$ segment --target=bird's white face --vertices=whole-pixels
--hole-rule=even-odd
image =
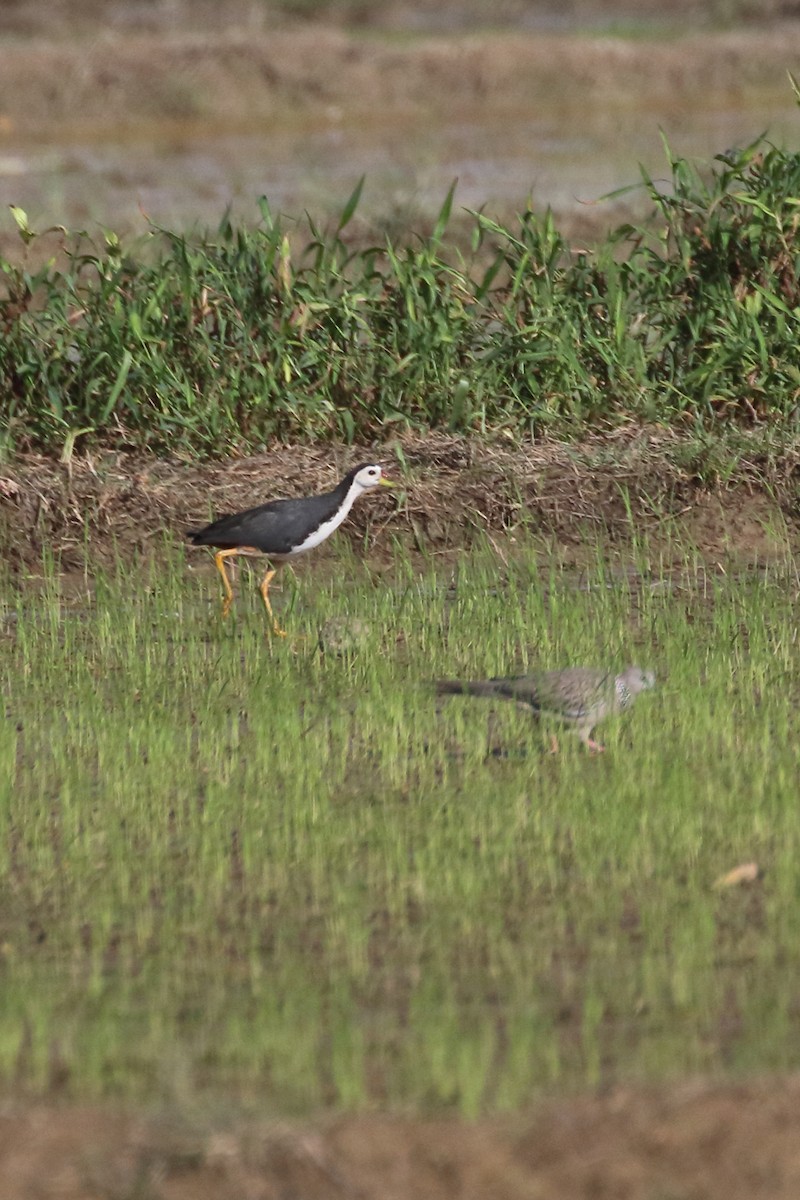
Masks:
[[[367,490],[379,485],[391,486],[388,480],[384,479],[382,475],[382,467],[376,464],[367,464],[360,468],[354,477],[354,481],[362,490]]]

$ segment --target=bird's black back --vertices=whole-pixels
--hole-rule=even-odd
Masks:
[[[187,537],[196,545],[204,545],[220,549],[251,547],[267,555],[287,555],[325,522],[335,515],[347,494],[354,477],[362,466],[352,469],[332,491],[316,496],[274,500],[247,510],[222,517],[202,529],[188,532]]]

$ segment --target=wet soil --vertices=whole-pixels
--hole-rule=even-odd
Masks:
[[[146,1114],[96,1108],[37,1105],[8,1107],[0,1116],[0,1193],[16,1200],[115,1200],[136,1195],[153,1200],[431,1200],[729,1200],[795,1200],[800,1193],[800,1079],[794,1077],[722,1084],[697,1081],[655,1089],[629,1088],[547,1102],[526,1116],[475,1121],[383,1115],[345,1117],[296,1126],[285,1122],[230,1118],[212,1123],[188,1121],[174,1113]]]

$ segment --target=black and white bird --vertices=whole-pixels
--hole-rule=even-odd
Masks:
[[[225,566],[226,559],[238,556],[266,556],[269,566],[259,588],[275,635],[285,636],[285,631],[279,627],[269,600],[269,588],[278,568],[286,562],[315,548],[331,535],[346,518],[355,500],[376,486],[395,486],[383,474],[379,464],[361,464],[350,470],[332,491],[316,496],[274,500],[245,511],[223,517],[201,529],[188,532],[187,536],[194,545],[207,546],[216,549],[214,560],[224,585],[223,617],[229,613],[233,599],[233,591]]]
[[[579,667],[539,672],[531,675],[476,681],[442,680],[436,683],[438,694],[463,694],[510,699],[530,711],[539,719],[549,719],[574,729],[582,741],[592,753],[602,752],[605,747],[594,741],[592,735],[597,724],[605,718],[628,708],[639,693],[655,686],[655,674],[636,666],[628,666],[619,675],[607,670]],[[558,749],[556,738],[552,736],[551,743],[554,751]]]

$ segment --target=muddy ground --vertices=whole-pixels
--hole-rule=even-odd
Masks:
[[[800,1079],[713,1085],[695,1081],[654,1090],[627,1088],[605,1094],[552,1101],[523,1116],[473,1122],[378,1115],[335,1118],[303,1125],[248,1119],[185,1123],[170,1115],[132,1115],[121,1110],[47,1106],[11,1107],[0,1115],[0,1193],[11,1200],[307,1200],[757,1200],[795,1200],[800,1194]]]

